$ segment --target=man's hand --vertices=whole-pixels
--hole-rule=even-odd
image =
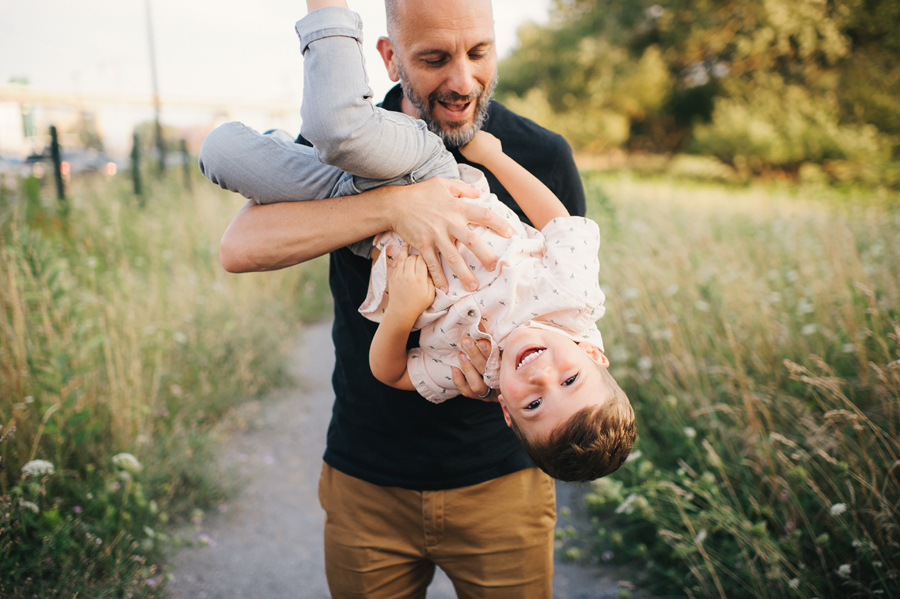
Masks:
[[[462,395],[474,399],[491,402],[496,402],[498,393],[497,389],[492,390],[483,380],[483,375],[491,349],[490,342],[485,339],[480,340],[476,343],[472,338],[467,336],[462,340],[462,346],[465,353],[459,353],[460,368],[452,368],[452,381]]]
[[[497,157],[502,154],[502,145],[499,139],[485,131],[478,131],[470,142],[459,149],[461,154],[469,161],[486,166],[490,169],[490,163]]]
[[[392,214],[392,229],[420,253],[434,282],[435,286],[447,292],[448,285],[441,266],[441,256],[467,289],[474,291],[477,287],[477,281],[456,247],[457,240],[466,245],[486,268],[493,270],[496,265],[496,256],[469,226],[470,224],[483,225],[508,238],[511,234],[511,228],[500,216],[483,207],[478,207],[458,199],[462,197],[477,198],[477,191],[462,182],[435,177],[426,181],[401,188],[407,191],[398,199]]]
[[[409,255],[409,245],[405,244],[398,250],[387,251],[387,258],[394,261],[394,267],[389,283],[389,301],[386,310],[390,317],[402,322],[413,322],[434,302],[435,288],[424,262],[421,256]]]

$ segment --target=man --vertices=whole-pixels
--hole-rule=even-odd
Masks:
[[[484,368],[484,354],[470,346],[453,380],[464,395],[437,405],[379,384],[370,374],[367,354],[376,326],[356,311],[365,298],[370,264],[358,242],[392,228],[422,253],[438,288],[447,285],[438,263],[441,256],[464,282],[475,283],[454,245],[457,240],[467,244],[486,265],[494,263],[493,253],[468,232],[469,222],[503,228],[497,218],[455,198],[466,191],[452,182],[435,179],[414,185],[376,189],[360,195],[302,203],[248,204],[230,225],[222,241],[222,263],[230,271],[263,270],[286,267],[331,251],[330,283],[335,302],[335,401],[318,492],[326,513],[325,558],[330,589],[334,597],[423,597],[436,563],[449,575],[460,597],[549,597],[551,593],[553,527],[555,522],[554,482],[534,467],[513,434],[506,428],[499,405],[476,399],[489,393],[478,372]],[[506,152],[550,187],[573,214],[584,215],[584,196],[567,143],[489,99],[497,74],[490,0],[387,0],[389,38],[378,39],[378,47],[392,80],[402,83],[388,94],[382,106],[421,118],[453,148],[464,145],[480,127],[500,138]],[[274,182],[246,180],[235,186],[250,197],[265,197]],[[507,192],[488,174],[491,189],[522,216]],[[276,185],[282,188],[291,181],[288,171]]]

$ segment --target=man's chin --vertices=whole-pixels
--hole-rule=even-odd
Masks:
[[[439,135],[444,141],[447,146],[451,148],[457,148],[465,145],[471,141],[476,132],[474,118],[455,121],[434,121],[440,127],[440,131],[432,131]]]

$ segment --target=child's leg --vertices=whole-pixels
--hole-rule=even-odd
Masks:
[[[267,134],[262,134],[238,122],[230,122],[222,125],[208,135],[200,151],[199,166],[205,176],[223,188],[236,192],[259,203],[269,203],[314,200],[346,195],[340,183],[350,177],[338,169],[321,163],[317,159],[312,148],[296,143],[284,132],[277,131]]]
[[[438,176],[457,178],[458,172],[455,161],[439,137],[428,131],[424,123],[404,114],[384,110],[374,105],[361,50],[362,24],[359,15],[347,9],[328,7],[311,13],[295,24],[304,58],[304,84],[301,134],[315,146],[319,159],[354,175],[368,179],[389,180],[413,174],[415,180]]]

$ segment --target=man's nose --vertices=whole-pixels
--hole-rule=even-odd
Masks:
[[[476,88],[476,81],[474,75],[474,67],[467,58],[454,60],[447,80],[448,88],[460,95],[467,96]]]

